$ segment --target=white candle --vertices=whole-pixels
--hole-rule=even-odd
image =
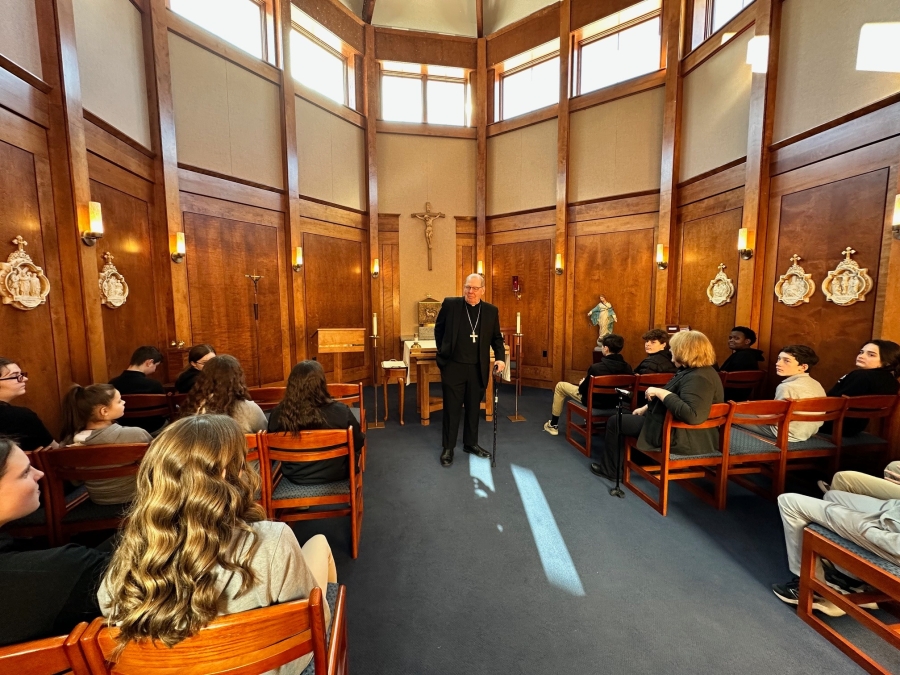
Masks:
[[[516,334],[521,334],[521,316],[520,312],[517,312],[516,319]]]
[[[373,334],[376,338],[378,336],[377,315],[377,313],[373,313]]]

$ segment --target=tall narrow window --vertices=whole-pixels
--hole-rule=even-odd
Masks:
[[[713,0],[712,5],[710,28],[709,35],[713,34],[721,28],[744,8],[751,4],[754,0]]]
[[[506,60],[495,68],[499,78],[498,87],[499,119],[504,120],[555,104],[559,99],[559,40],[555,39],[543,45]]]
[[[291,75],[300,83],[343,105],[352,106],[355,99],[352,50],[337,36],[296,7],[291,5],[292,25],[291,38]]]
[[[388,121],[464,126],[468,123],[467,71],[462,68],[385,61],[381,65],[381,119]]]
[[[584,27],[576,32],[576,46],[574,51],[575,93],[582,94],[658,70],[661,64],[661,0],[646,0]]]
[[[254,56],[261,59],[265,58],[266,12],[265,3],[261,0],[169,0],[169,6],[171,10],[225,40]]]

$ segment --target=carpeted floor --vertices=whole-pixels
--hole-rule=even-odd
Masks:
[[[609,484],[588,472],[588,461],[564,440],[541,431],[550,409],[551,391],[525,389],[519,407],[527,422],[511,424],[512,387],[502,388],[496,469],[461,452],[461,439],[452,468],[439,466],[441,428],[439,411],[427,428],[417,422],[413,384],[406,394],[406,426],[398,425],[396,387],[392,387],[391,417],[384,429],[370,430],[365,490],[365,514],[358,560],[349,558],[349,523],[345,518],[300,523],[294,528],[301,542],[316,532],[326,533],[334,549],[340,580],[348,589],[350,663],[354,675],[488,673],[711,673],[821,674],[863,672],[773,595],[769,584],[788,579],[781,524],[776,506],[733,486],[726,512],[717,512],[676,486],[672,491],[668,517],[663,518],[628,491],[624,500],[608,496]],[[490,450],[493,426],[481,421],[481,444]],[[872,638],[873,647],[897,664],[896,653]],[[853,621],[845,617],[836,621],[844,631]],[[373,420],[369,388],[368,416]]]

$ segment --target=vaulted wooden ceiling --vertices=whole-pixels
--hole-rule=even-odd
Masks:
[[[483,34],[488,35],[548,5],[554,4],[554,0],[340,0],[357,15],[375,25],[474,37],[478,37],[478,6],[483,4]]]

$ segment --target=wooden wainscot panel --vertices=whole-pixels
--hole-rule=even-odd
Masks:
[[[313,200],[307,197],[301,196],[300,203],[300,213],[303,217],[365,230],[368,225],[368,216],[361,212],[336,205],[328,204]]]
[[[399,235],[398,231],[384,231],[379,225],[380,261],[380,267],[381,271],[379,280],[381,292],[382,308],[379,317],[379,327],[384,359],[393,359],[398,360],[402,358],[402,351],[400,347],[400,304]],[[379,224],[383,221],[380,213]]]
[[[555,225],[555,209],[543,209],[538,211],[520,213],[488,217],[486,221],[486,229],[487,233],[504,232],[542,227],[549,225]]]
[[[290,349],[282,331],[289,323],[282,303],[279,228],[261,224],[186,211],[184,215],[192,332],[192,343],[211,343],[218,353],[231,354],[240,360],[249,386],[284,382],[286,375],[284,353]],[[253,282],[244,275],[259,275],[259,332],[257,337],[254,309]]]
[[[694,202],[682,207],[678,211],[678,219],[683,222],[710,216],[743,207],[744,193],[744,187],[739,188],[728,191],[700,201]]]
[[[611,232],[620,232],[655,228],[658,221],[658,213],[641,214],[573,223],[569,233],[577,237],[587,235]]]
[[[399,214],[394,214],[378,213],[378,227],[379,233],[394,232],[399,233]]]
[[[371,328],[371,316],[368,312],[368,281],[362,270],[368,271],[367,248],[363,240],[355,241],[306,232],[302,236],[304,255],[304,283],[308,353],[319,360],[326,372],[333,372],[334,358],[331,354],[317,354],[314,334],[321,328]],[[363,379],[371,376],[368,358],[369,351],[343,355],[344,379],[348,381]]]
[[[277,211],[284,211],[283,198],[281,194],[223,178],[182,168],[178,168],[179,188],[184,192],[196,194]]]
[[[166,335],[164,321],[157,315],[156,290],[152,261],[154,254],[150,239],[150,206],[147,201],[91,179],[91,198],[102,205],[105,229],[104,237],[97,243],[98,268],[102,269],[106,261],[102,256],[108,251],[113,257],[111,262],[124,277],[129,289],[127,301],[117,308],[102,307],[109,378],[114,377],[127,367],[132,353],[140,345],[151,345],[163,349]],[[163,381],[166,368],[161,366],[156,377]]]
[[[48,103],[46,94],[21,79],[0,65],[0,104],[45,128],[49,127]]]
[[[490,245],[491,255],[490,284],[492,288],[492,303],[499,307],[501,328],[515,328],[517,312],[521,313],[523,340],[523,377],[526,367],[534,369],[528,377],[549,381],[552,362],[552,333],[551,329],[552,305],[552,238],[548,237],[538,240]],[[517,300],[512,289],[512,278],[518,276],[521,292]]]
[[[152,201],[154,187],[152,183],[95,154],[88,152],[87,157],[89,174],[91,179],[108,186],[113,187],[141,200],[148,203]]]
[[[743,186],[745,182],[746,168],[745,157],[732,163],[697,176],[681,184],[678,189],[678,206],[683,206]]]
[[[583,376],[592,362],[592,354],[599,330],[591,324],[588,314],[598,303],[601,294],[612,304],[618,319],[614,330],[625,338],[624,359],[635,366],[644,356],[643,343],[639,337],[651,326],[651,293],[654,263],[654,230],[648,229],[597,234],[569,238],[570,287],[574,286],[567,321],[567,335],[571,336],[566,345],[566,378],[576,382]]]
[[[683,222],[680,226],[681,242],[681,260],[677,303],[679,307],[678,323],[689,325],[707,335],[715,348],[719,363],[730,355],[727,345],[727,336],[735,322],[739,258],[737,247],[738,231],[741,227],[742,209],[738,208],[713,215]],[[710,301],[707,295],[707,288],[718,272],[719,263],[726,264],[725,273],[735,286],[735,293],[730,302],[718,307]]]
[[[659,190],[601,199],[580,203],[570,204],[568,208],[568,222],[574,222],[648,213],[658,213],[660,201]]]
[[[816,349],[821,361],[810,373],[827,391],[839,377],[853,368],[854,358],[860,346],[872,337],[876,299],[879,292],[877,274],[881,261],[885,203],[888,187],[889,169],[885,168],[787,194],[773,196],[770,214],[768,255],[766,260],[760,346],[767,354],[769,369],[769,391],[773,390],[779,379],[775,376],[773,365],[781,346],[797,343],[806,344]],[[838,306],[827,300],[820,287],[828,271],[834,269],[843,258],[841,253],[848,245],[857,251],[853,257],[875,281],[875,286],[865,300],[849,306]],[[776,300],[773,291],[775,283],[791,264],[790,259],[794,254],[801,256],[800,264],[815,284],[815,291],[807,304],[789,308]]]
[[[232,220],[248,222],[278,228],[283,227],[284,219],[283,213],[243,204],[185,192],[180,192],[180,201],[183,211]]]
[[[125,142],[102,127],[90,121],[86,115],[84,122],[86,148],[90,153],[99,156],[144,179],[152,182],[154,178],[153,158],[144,151],[139,150],[131,144]]]

